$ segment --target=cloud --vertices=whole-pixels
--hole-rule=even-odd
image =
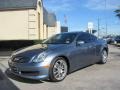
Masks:
[[[54,11],[54,12],[63,11],[63,12],[66,11],[70,11],[74,9],[76,7],[73,6],[75,1],[77,0],[58,0],[60,1],[56,0],[45,0],[44,2],[48,9]]]
[[[106,8],[105,5],[105,0],[87,0],[87,4],[86,2],[85,7],[89,8],[87,9],[98,10],[113,10],[118,8],[119,5],[120,7],[120,0],[106,0]]]

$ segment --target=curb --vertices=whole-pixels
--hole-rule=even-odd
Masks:
[[[0,59],[10,59],[10,56],[0,56]],[[1,60],[0,60],[1,61]]]

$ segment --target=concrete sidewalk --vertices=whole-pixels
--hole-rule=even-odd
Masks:
[[[10,59],[10,56],[0,56],[0,62],[2,60],[6,60]]]

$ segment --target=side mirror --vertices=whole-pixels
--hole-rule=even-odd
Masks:
[[[86,42],[82,41],[77,41],[76,44],[78,46],[82,45]]]

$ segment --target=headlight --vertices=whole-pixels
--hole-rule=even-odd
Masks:
[[[31,60],[32,62],[36,63],[43,62],[45,60],[46,56],[44,53],[41,53],[41,54],[33,56]]]

